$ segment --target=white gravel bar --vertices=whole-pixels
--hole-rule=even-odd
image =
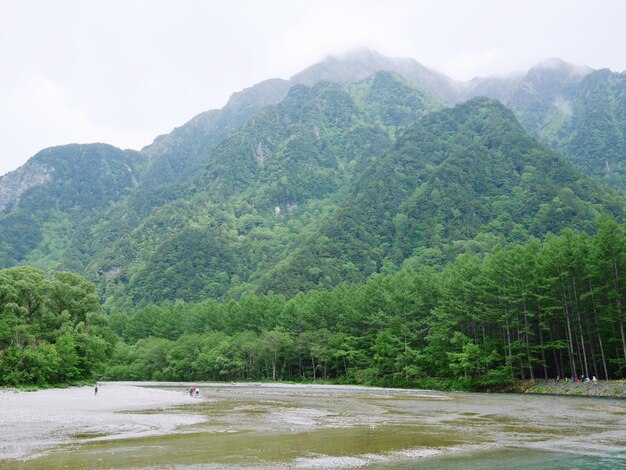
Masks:
[[[163,434],[174,431],[178,426],[191,424],[205,420],[202,416],[171,413],[136,414],[131,411],[168,408],[176,405],[189,403],[191,399],[183,387],[178,391],[149,388],[120,383],[101,383],[96,396],[93,387],[74,387],[63,389],[52,389],[29,392],[0,389],[0,459],[18,459],[30,457],[39,450],[65,443],[76,436],[129,437]]]

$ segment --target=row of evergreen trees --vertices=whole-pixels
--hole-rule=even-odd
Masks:
[[[125,340],[117,344],[108,374],[113,379],[205,380],[308,380],[329,379],[343,382],[404,385],[426,384],[435,377],[446,383],[470,388],[510,383],[516,379],[549,378],[584,375],[605,379],[625,377],[626,369],[625,309],[626,289],[626,248],[625,227],[608,218],[601,218],[594,236],[567,231],[525,244],[504,247],[487,256],[463,255],[442,270],[411,266],[410,260],[397,275],[375,275],[364,284],[343,284],[331,291],[309,291],[289,299],[276,295],[247,295],[237,301],[186,304],[181,302],[149,306],[130,315],[117,311],[110,316],[112,328]]]

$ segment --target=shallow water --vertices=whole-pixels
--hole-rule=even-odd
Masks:
[[[164,409],[146,410],[137,413],[166,413],[174,415],[198,415],[204,418],[200,423],[181,425],[171,434],[128,438],[123,436],[75,435],[70,443],[53,449],[43,455],[24,461],[0,461],[0,468],[216,468],[345,468],[356,467],[379,468],[482,468],[533,469],[590,468],[601,469],[626,468],[626,403],[622,400],[501,394],[475,394],[314,386],[206,386],[200,398],[190,398],[187,404]]]

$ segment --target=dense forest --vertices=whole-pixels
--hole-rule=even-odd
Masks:
[[[364,283],[341,285],[330,291],[308,291],[290,299],[274,294],[259,295],[251,294],[224,302],[210,301],[193,304],[180,302],[151,305],[134,312],[112,312],[110,325],[120,336],[107,375],[112,379],[157,380],[332,380],[338,382],[409,386],[419,384],[473,388],[507,384],[517,379],[595,376],[601,379],[625,377],[626,369],[626,344],[624,322],[624,302],[626,294],[626,228],[606,216],[599,220],[595,236],[566,230],[560,235],[550,235],[542,242],[534,239],[525,244],[503,247],[486,256],[464,254],[442,269],[418,267],[408,261],[400,272],[390,275],[375,274]]]
[[[93,380],[96,375],[103,372],[118,338],[109,326],[107,317],[101,313],[100,303],[94,285],[80,276],[69,272],[59,272],[49,279],[40,271],[26,266],[0,270],[0,385],[34,384],[40,386],[51,384],[74,383],[81,380]]]

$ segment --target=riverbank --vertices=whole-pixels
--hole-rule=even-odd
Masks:
[[[626,398],[626,380],[587,382],[569,382],[550,380],[535,380],[522,383],[520,392],[532,394],[560,395],[569,396],[600,397],[611,398]]]

